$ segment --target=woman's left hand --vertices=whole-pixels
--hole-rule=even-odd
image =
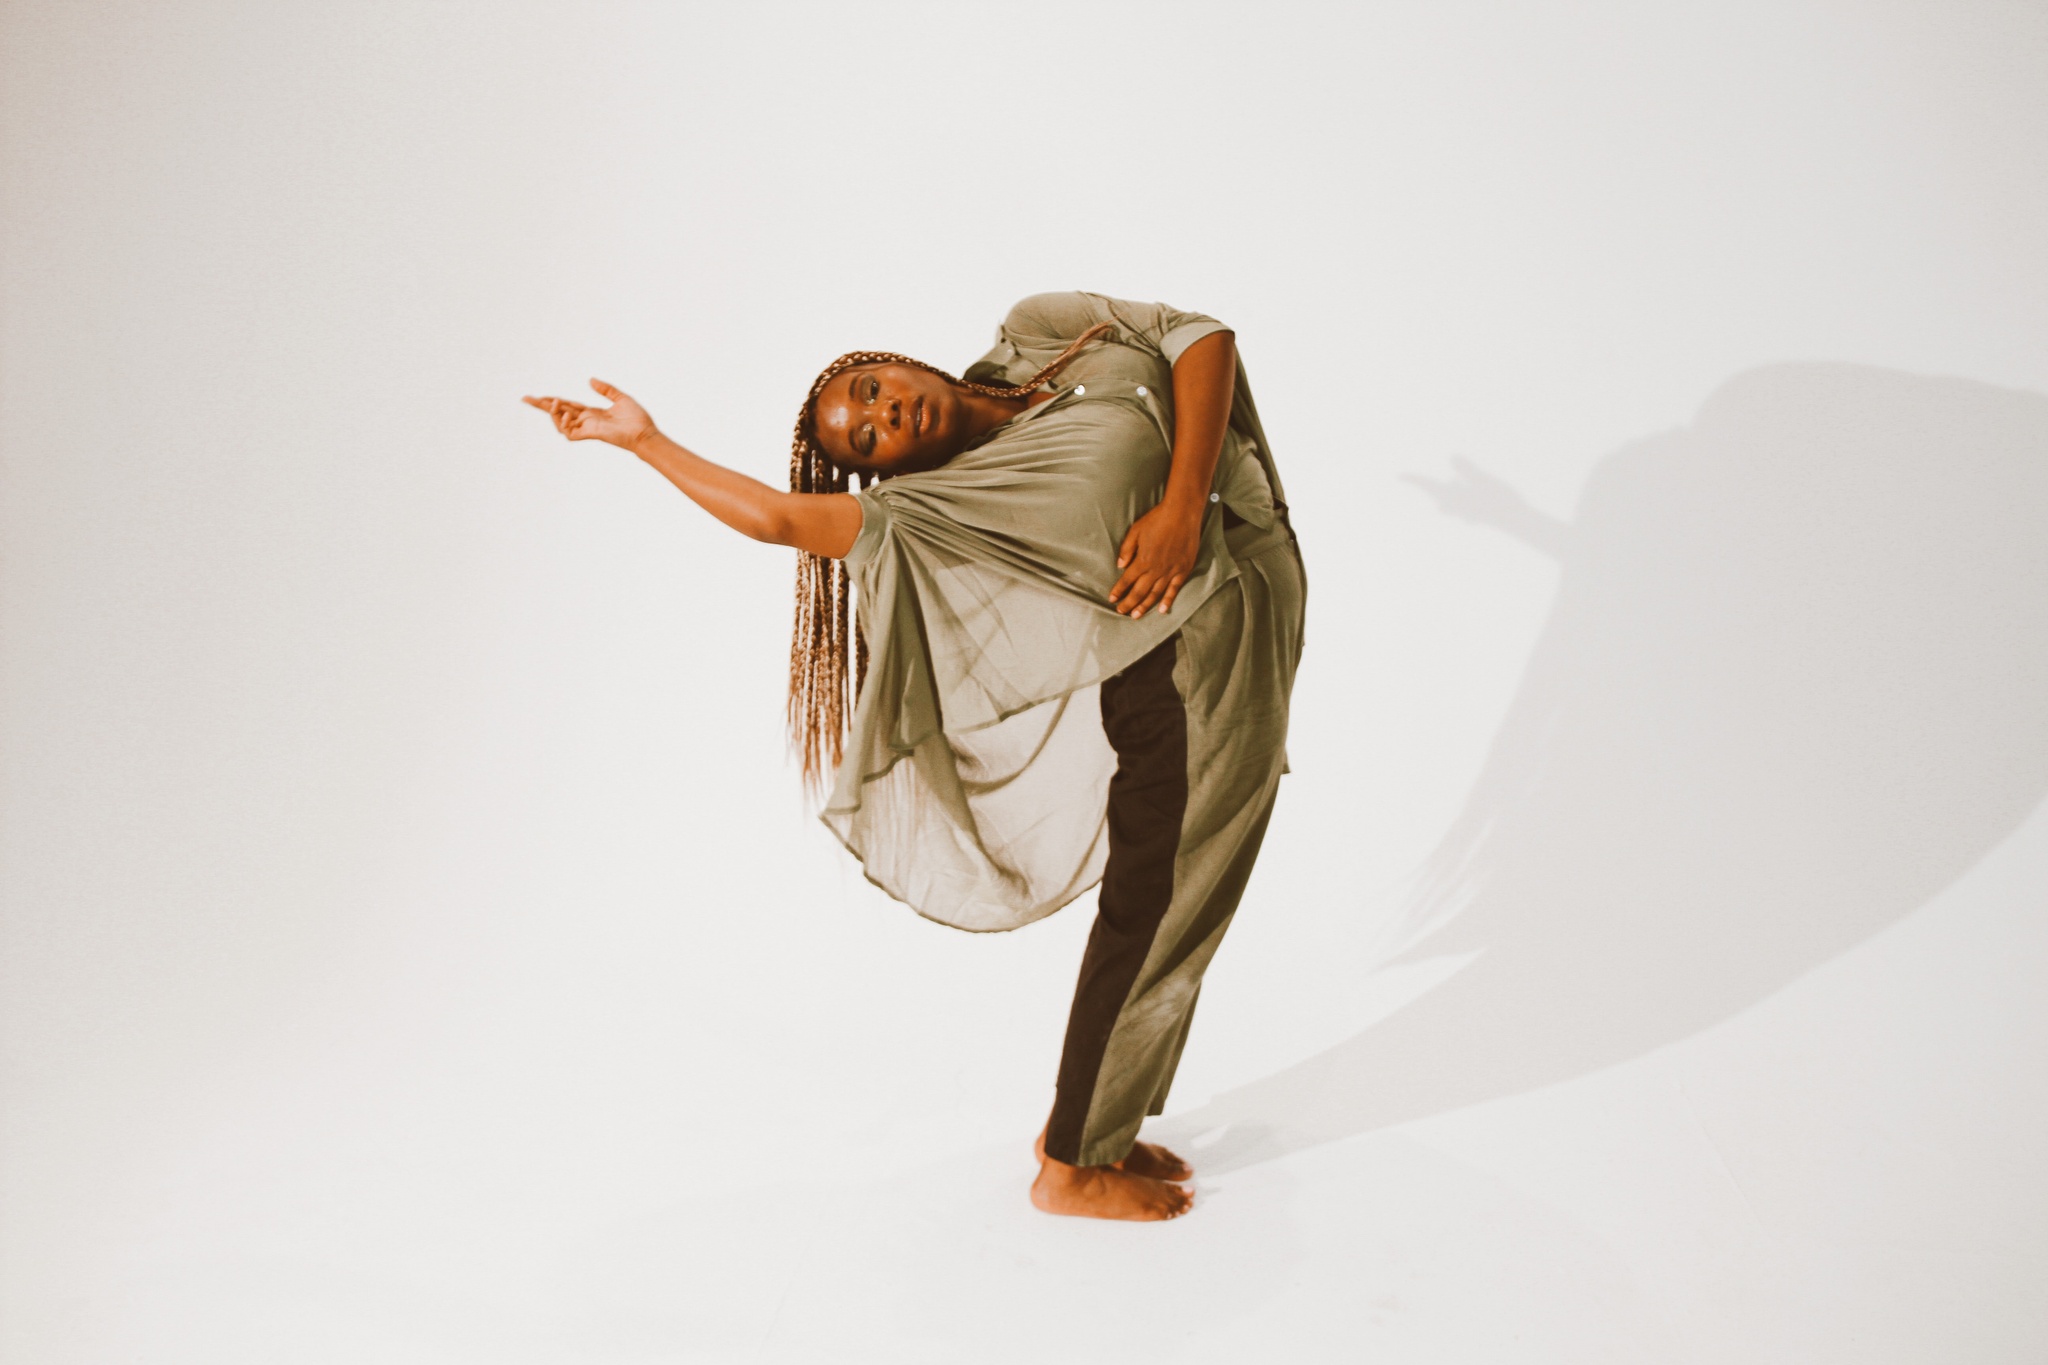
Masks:
[[[1200,503],[1192,514],[1176,505],[1162,503],[1136,520],[1123,539],[1116,566],[1123,571],[1108,598],[1117,611],[1137,619],[1156,605],[1160,611],[1169,610],[1178,591],[1192,571],[1200,548],[1203,509]]]

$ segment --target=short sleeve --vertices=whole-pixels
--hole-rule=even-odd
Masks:
[[[886,535],[889,518],[887,504],[875,494],[875,489],[865,489],[855,495],[862,512],[861,528],[854,542],[842,560],[850,571],[857,571],[874,557]]]
[[[1082,291],[1033,295],[1013,306],[1002,328],[1004,339],[1019,349],[1059,351],[1097,322],[1116,322],[1121,340],[1157,352],[1172,366],[1195,341],[1230,328],[1213,317],[1161,304],[1121,300]]]
[[[1161,335],[1158,346],[1170,365],[1176,364],[1183,353],[1196,342],[1210,335],[1231,330],[1219,321],[1203,314],[1176,312],[1171,326]]]

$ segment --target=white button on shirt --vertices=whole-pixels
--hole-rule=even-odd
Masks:
[[[1148,391],[1146,387],[1140,384],[1136,389],[1136,394],[1141,397],[1146,396]]]
[[[1086,389],[1084,385],[1076,385],[1074,392],[1075,392],[1077,396],[1085,396]]]

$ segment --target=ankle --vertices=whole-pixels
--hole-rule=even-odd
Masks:
[[[1041,1175],[1049,1180],[1067,1184],[1078,1184],[1088,1179],[1093,1169],[1063,1162],[1041,1153]]]

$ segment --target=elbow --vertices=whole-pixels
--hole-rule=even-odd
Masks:
[[[793,546],[796,529],[793,518],[786,512],[772,511],[762,513],[751,519],[750,523],[739,528],[743,534],[763,543],[784,546]]]

